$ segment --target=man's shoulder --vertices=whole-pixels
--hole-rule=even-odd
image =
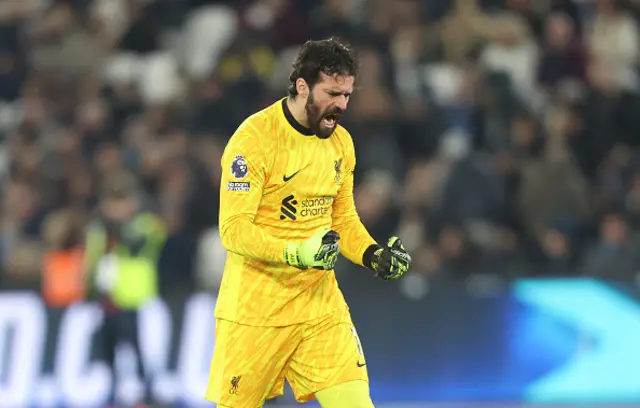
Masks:
[[[162,219],[153,209],[147,208],[137,214],[135,218],[134,217],[135,222],[139,223],[149,228],[151,228],[163,223]]]
[[[349,131],[343,126],[338,124],[335,129],[334,134],[339,137],[337,138],[343,139],[347,139],[351,142],[351,135]]]
[[[335,130],[333,135],[338,143],[346,153],[350,153],[354,152],[354,147],[353,140],[351,134],[347,130],[347,129],[340,125],[338,125]]]
[[[264,126],[273,124],[277,120],[280,115],[281,111],[281,105],[283,101],[279,100],[247,117],[244,122]]]
[[[241,124],[233,137],[239,137],[243,139],[249,139],[256,138],[264,142],[265,137],[273,133],[273,129],[277,126],[278,108],[280,103],[279,101],[247,117]]]

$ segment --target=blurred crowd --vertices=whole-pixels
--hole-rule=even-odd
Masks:
[[[162,286],[184,285],[215,290],[225,257],[216,231],[221,150],[242,119],[285,95],[291,63],[300,44],[307,40],[337,35],[357,48],[362,66],[357,89],[343,123],[353,136],[358,156],[355,197],[362,220],[379,241],[398,232],[414,255],[415,272],[426,276],[459,279],[478,274],[496,274],[506,277],[579,274],[635,281],[640,267],[640,156],[637,149],[640,139],[640,1],[630,0],[84,0],[4,0],[0,2],[0,172],[2,179],[0,288],[37,284],[48,254],[82,247],[85,227],[98,202],[104,177],[124,170],[135,176],[147,207],[158,213],[167,225],[169,236],[161,256],[159,269]]]

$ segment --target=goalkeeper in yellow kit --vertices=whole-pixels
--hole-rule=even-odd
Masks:
[[[334,39],[306,42],[293,65],[288,96],[245,120],[231,138],[223,154],[219,226],[222,242],[228,254],[216,308],[216,340],[206,398],[221,407],[242,408],[260,408],[265,400],[282,394],[285,379],[289,382],[299,403],[317,398],[323,408],[372,407],[363,351],[343,296],[338,287],[333,270],[339,252],[352,262],[367,267],[384,280],[397,279],[408,270],[411,260],[399,239],[393,236],[383,247],[376,243],[359,220],[353,198],[354,147],[350,134],[338,124],[353,91],[359,65],[351,50]]]

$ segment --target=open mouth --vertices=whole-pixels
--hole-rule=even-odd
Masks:
[[[338,122],[340,118],[340,114],[334,113],[330,114],[328,114],[323,117],[322,121],[323,125],[329,128],[331,128],[335,127]]]

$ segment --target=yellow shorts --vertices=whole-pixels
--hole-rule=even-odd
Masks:
[[[217,319],[216,340],[206,397],[210,401],[233,408],[260,408],[264,401],[283,394],[285,377],[291,386],[299,403],[315,399],[314,393],[341,383],[357,380],[369,380],[361,344],[348,312],[342,311],[313,321],[285,327],[263,327],[249,326]]]

